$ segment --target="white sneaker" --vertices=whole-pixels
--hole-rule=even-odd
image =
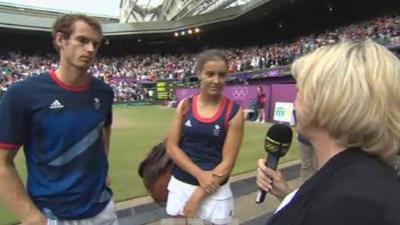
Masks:
[[[264,120],[262,120],[261,123],[266,123],[266,121]]]
[[[258,119],[257,119],[253,122],[258,123],[261,121]]]

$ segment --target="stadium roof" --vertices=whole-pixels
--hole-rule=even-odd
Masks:
[[[135,22],[158,21],[177,21],[190,17],[204,14],[233,7],[241,6],[255,0],[120,0],[120,10],[121,8],[120,19],[120,23]]]
[[[0,0],[0,14],[5,13],[5,14],[18,15],[34,17],[41,18],[45,18],[54,19],[62,14],[77,13],[82,13],[78,11],[59,10],[61,9],[46,8],[31,6],[12,3],[3,2]],[[112,23],[119,22],[119,18],[107,15],[103,15],[94,13],[84,13],[97,19],[103,23]]]
[[[121,19],[109,18],[102,17],[98,15],[90,15],[95,17],[102,22],[104,34],[108,36],[138,34],[144,34],[167,33],[179,31],[185,29],[223,22],[235,19],[254,9],[271,1],[272,0],[162,0],[158,0],[158,5],[156,0],[147,0],[144,5],[142,0],[120,0],[121,12]],[[56,17],[62,14],[72,12],[58,12],[46,9],[42,10],[31,8],[28,9],[4,4],[0,0],[0,28],[6,28],[37,31],[51,31],[51,25]],[[122,9],[127,10],[126,14],[122,13]],[[128,19],[123,21],[123,15]]]
[[[252,1],[257,1],[257,0],[109,0],[114,2],[114,4],[118,4],[119,1],[120,15],[116,16],[105,15],[96,13],[85,13],[91,16],[98,18],[103,22],[105,22],[107,18],[110,22],[116,22],[118,19],[120,23],[138,22],[175,21],[182,20],[189,17],[208,13],[219,10],[245,5]],[[26,15],[50,18],[61,14],[72,13],[79,13],[79,10],[72,10],[61,9],[54,6],[39,7],[37,6],[25,4],[18,4],[0,0],[0,12],[5,12],[20,15]]]

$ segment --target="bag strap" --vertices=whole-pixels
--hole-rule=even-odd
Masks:
[[[228,98],[227,107],[225,111],[224,122],[224,123],[226,130],[228,127],[230,118],[232,111],[233,105],[233,101],[229,99]]]
[[[181,143],[182,140],[184,135],[183,130],[184,122],[183,120],[185,116],[186,116],[189,111],[192,104],[193,95],[189,97],[184,99],[182,104],[181,111],[182,122],[181,127],[181,135],[179,143]]]
[[[226,130],[227,130],[229,125],[229,121],[236,115],[240,107],[238,104],[237,104],[232,100],[228,99],[227,106],[225,113],[224,122]]]
[[[182,117],[186,116],[186,115],[188,112],[192,104],[192,101],[193,97],[191,96],[189,97],[184,99],[183,102],[181,109],[181,115]]]

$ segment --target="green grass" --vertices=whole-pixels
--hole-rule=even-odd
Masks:
[[[146,195],[146,191],[143,186],[142,181],[137,174],[137,169],[140,162],[145,156],[152,146],[158,143],[165,137],[171,121],[174,110],[165,108],[160,106],[139,106],[135,107],[123,106],[118,106],[114,108],[114,122],[112,134],[110,154],[110,172],[112,180],[112,186],[114,193],[114,200],[121,201]],[[250,122],[246,123],[245,132],[243,143],[233,174],[238,174],[255,170],[257,159],[266,157],[263,146],[266,129],[270,125],[263,125]],[[0,225],[13,224],[17,222],[17,218],[0,203]],[[279,162],[287,162],[298,158],[298,154],[296,142],[294,142],[288,154]],[[21,174],[24,181],[26,177],[24,158],[21,150],[16,159],[17,167]]]

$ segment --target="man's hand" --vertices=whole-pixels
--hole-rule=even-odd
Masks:
[[[22,225],[47,225],[47,221],[48,222],[46,217],[42,214],[38,214],[37,216],[31,217],[25,221],[22,222]]]
[[[106,181],[106,185],[107,187],[111,187],[111,176],[109,175],[107,175]]]

